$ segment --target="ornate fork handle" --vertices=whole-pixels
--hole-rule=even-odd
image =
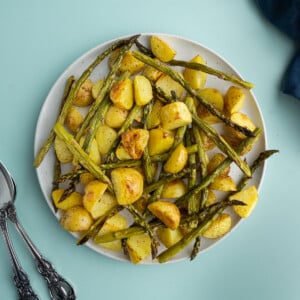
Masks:
[[[4,238],[6,244],[8,249],[13,267],[14,275],[13,280],[14,278],[14,283],[18,291],[19,300],[38,300],[39,298],[38,297],[33,290],[30,284],[29,278],[22,268],[18,260],[8,233],[7,224],[6,219],[7,221],[7,215],[5,210],[4,209],[0,209],[0,227],[2,231]]]
[[[37,249],[19,222],[17,216],[13,203],[10,203],[7,207],[7,213],[8,217],[14,224],[18,232],[22,237],[27,245],[31,253],[34,258],[37,268],[39,272],[43,277],[47,283],[50,294],[52,300],[72,300],[76,299],[74,290],[72,286],[61,276],[57,273],[51,263],[42,256]]]
[[[37,268],[40,274],[43,276],[47,283],[50,292],[51,298],[52,299],[57,299],[62,300],[66,299],[71,300],[75,300],[75,294],[73,289],[67,281],[57,273],[50,262],[42,257],[40,257],[42,258],[36,261],[37,265]]]

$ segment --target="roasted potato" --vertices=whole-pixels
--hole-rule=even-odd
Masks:
[[[156,36],[151,36],[150,41],[150,47],[153,54],[160,60],[164,62],[167,62],[171,60],[175,57],[176,53],[176,51],[167,43],[163,40],[159,38]]]
[[[68,231],[73,232],[80,232],[88,230],[92,224],[93,220],[91,216],[87,210],[84,207],[80,206],[74,206],[64,211],[64,212],[60,220],[60,223],[63,228]]]
[[[192,88],[197,89],[203,88],[206,82],[207,74],[203,72],[197,70],[186,68],[185,67],[183,74],[185,80],[189,83]],[[206,64],[203,58],[198,54],[194,58],[189,61],[192,63],[196,63],[205,65]]]
[[[80,126],[83,121],[83,117],[81,113],[73,106],[71,106],[66,116],[65,123],[65,124],[69,130],[70,129],[72,132],[76,132]]]
[[[123,58],[119,68],[118,73],[119,74],[126,72],[131,72],[129,73],[133,74],[140,72],[143,69],[144,65],[144,63],[137,59],[133,56],[131,51],[127,51]],[[109,58],[109,66],[112,67],[116,60],[119,54],[120,50],[119,49],[115,51],[114,51]]]
[[[132,129],[125,131],[122,135],[121,141],[123,146],[126,151],[130,156],[133,159],[139,159],[142,157],[144,150],[148,143],[149,137],[149,133],[147,130],[143,129]]]
[[[211,190],[209,189],[207,193],[207,196],[205,204],[206,207],[211,205],[215,203],[216,201],[216,197],[215,193]]]
[[[155,83],[155,86],[157,90],[162,92],[162,93],[168,97],[174,98],[175,95],[175,100],[177,100],[181,98],[183,94],[184,90],[184,88],[177,82],[167,75],[163,74],[164,75],[161,75]],[[182,76],[181,73],[177,73],[181,76]]]
[[[116,150],[115,153],[118,160],[128,160],[132,159],[130,155],[122,144],[119,144],[119,145]]]
[[[160,240],[167,249],[179,241],[183,236],[183,234],[180,228],[178,227],[177,229],[173,230],[169,228],[167,228],[161,227],[157,229],[157,234]]]
[[[242,89],[235,86],[231,86],[227,91],[224,98],[224,110],[226,114],[230,116],[232,114],[239,111],[243,108],[244,103],[245,95]]]
[[[238,200],[243,202],[247,205],[245,206],[233,206],[233,210],[242,218],[245,218],[249,216],[252,212],[255,207],[258,200],[258,193],[256,188],[254,185],[234,194],[229,197],[230,200]]]
[[[54,142],[55,153],[57,158],[59,162],[64,163],[68,163],[72,162],[73,158],[73,155],[69,150],[67,146],[64,141],[63,141],[58,137],[56,135]]]
[[[133,93],[133,86],[132,81],[130,78],[126,78],[126,79],[118,81],[115,83],[110,91],[110,98],[114,105],[122,109],[124,109],[128,110],[132,108],[134,102]]]
[[[87,79],[81,86],[76,96],[74,97],[73,104],[77,106],[84,107],[90,105],[93,101],[94,100],[92,94],[93,82],[89,79]]]
[[[151,253],[151,240],[148,234],[140,234],[138,235],[134,235],[127,238],[126,242],[126,246],[129,256],[130,260],[135,264],[139,263],[148,257]]]
[[[252,120],[245,114],[240,112],[236,112],[231,115],[230,119],[237,124],[246,128],[253,132],[254,131],[256,127]],[[236,130],[230,127],[228,129],[232,135],[234,135],[241,139],[245,138],[245,135],[239,131]]]
[[[83,201],[82,200],[82,194],[79,194],[81,193],[75,191],[68,196],[62,201],[60,203],[60,200],[64,192],[64,189],[57,189],[52,192],[52,198],[56,208],[63,210],[66,210],[74,206],[78,206],[82,205]]]
[[[231,217],[229,214],[223,213],[216,218],[216,219],[212,221],[211,225],[206,229],[202,235],[206,238],[210,238],[212,239],[221,237],[229,231],[231,227]]]
[[[192,116],[190,112],[185,103],[177,101],[163,106],[160,114],[161,124],[164,129],[171,130],[190,124],[192,121]]]
[[[235,191],[237,190],[235,181],[234,181],[232,177],[228,176],[218,176],[209,186],[210,189],[214,190],[223,191],[227,191],[227,192],[231,191]]]
[[[110,106],[104,117],[105,123],[108,126],[112,128],[119,128],[122,126],[126,119],[128,115],[128,110],[120,108],[114,105],[113,105],[111,106]]]
[[[220,91],[214,88],[204,88],[198,92],[199,96],[205,100],[207,102],[212,105],[218,110],[222,112],[224,107],[224,100],[222,95]],[[214,115],[202,105],[199,105],[197,109],[198,116],[202,119],[210,124],[216,123],[220,122],[220,119]]]
[[[153,93],[151,84],[150,82],[145,76],[141,75],[136,75],[138,76],[135,76],[133,81],[134,89],[134,95],[135,103],[140,106],[141,106],[145,105],[151,101],[153,97]]]
[[[187,187],[186,183],[182,180],[180,179],[176,179],[176,180],[169,182],[165,184],[164,185],[161,195],[161,198],[178,198],[185,194],[187,191]]]
[[[89,183],[85,186],[83,198],[83,204],[85,208],[89,211],[93,218],[95,219],[100,216],[101,212],[103,212],[98,208],[100,207],[101,209],[102,205],[101,202],[101,198],[107,188],[108,185],[98,180],[94,180]]]
[[[175,230],[179,225],[181,216],[178,208],[174,203],[167,201],[155,201],[148,205],[148,208],[151,213],[159,219],[169,228],[173,230]]]
[[[188,154],[187,150],[183,144],[179,144],[171,154],[167,161],[166,162],[163,167],[164,171],[168,173],[177,173],[181,171],[185,166],[187,162],[188,158]]]
[[[127,205],[133,203],[138,200],[141,196],[143,192],[143,188],[144,182],[143,178],[140,172],[133,168],[118,168],[113,170],[111,173],[111,178],[116,196],[117,202],[121,205]]]
[[[94,175],[88,172],[80,174],[80,179],[79,177],[80,183],[81,183],[85,185],[86,185],[90,182],[96,179]]]
[[[112,128],[108,126],[103,124],[104,125],[100,125],[97,130],[95,136],[100,154],[107,154],[109,151],[112,145],[117,138],[117,132]]]
[[[119,214],[117,214],[107,219],[98,233],[97,236],[100,236],[110,232],[113,232],[127,228],[127,219],[123,216]],[[115,241],[104,243],[98,243],[100,246],[109,250],[116,251],[121,251],[122,247],[121,240],[115,240]]]
[[[161,154],[167,152],[172,146],[174,142],[174,134],[172,131],[166,130],[162,128],[157,128],[149,131],[149,141],[148,145],[149,151],[149,155],[152,156],[157,154]]]

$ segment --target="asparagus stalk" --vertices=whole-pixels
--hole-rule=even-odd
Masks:
[[[147,184],[151,184],[153,182],[154,172],[154,167],[151,160],[149,153],[148,145],[147,145],[144,150],[143,155],[144,171],[146,179]],[[143,115],[144,129],[146,129],[147,131],[148,118],[151,112],[153,104],[152,100],[151,102],[144,106]]]
[[[134,226],[121,230],[113,232],[109,232],[109,233],[97,236],[95,236],[94,241],[96,243],[104,243],[116,240],[125,239],[131,236],[141,234],[146,232],[145,228],[141,226]]]
[[[221,79],[235,83],[244,88],[249,89],[251,89],[255,86],[251,83],[238,78],[237,77],[215,69],[205,65],[193,62],[189,62],[180,60],[172,60],[167,63],[170,65],[175,66],[179,66],[204,72],[205,73],[213,75]]]
[[[110,101],[108,96],[102,101],[104,102],[101,102],[97,111],[90,123],[87,130],[86,131],[86,136],[84,140],[83,147],[84,150],[87,150],[88,153],[92,141],[100,124],[101,121],[103,120],[104,116],[108,109],[110,105]],[[80,136],[81,135],[76,136],[79,138]]]
[[[38,167],[41,163],[48,152],[53,143],[55,138],[55,134],[52,127],[49,136],[45,141],[37,154],[34,161],[34,167]],[[74,76],[70,76],[67,81],[65,89],[63,94],[62,101],[61,110],[71,90],[72,86],[74,82],[75,81]],[[62,110],[59,117],[63,122],[66,115],[65,112],[62,116]]]
[[[194,121],[205,133],[209,138],[213,140],[216,145],[225,153],[230,157],[232,161],[234,161],[239,168],[244,172],[246,176],[251,177],[251,173],[250,169],[248,165],[236,152],[226,141],[221,135],[219,135],[215,129],[207,124],[202,120],[195,114],[191,114]]]
[[[280,151],[276,150],[267,150],[260,153],[251,166],[251,172],[254,173],[261,164],[267,159],[274,154],[278,153]],[[250,178],[246,177],[243,177],[241,181],[239,183],[237,187],[237,190],[242,190],[247,184]]]
[[[230,118],[226,117],[223,113],[218,110],[211,104],[201,97],[200,98],[199,93],[190,86],[179,74],[163,63],[145,55],[137,51],[133,51],[133,56],[143,62],[147,64],[164,73],[180,84],[191,96],[195,98],[214,115],[216,116],[229,126],[241,132],[247,136],[253,136],[253,132],[248,129],[233,122]]]
[[[56,123],[54,127],[54,131],[58,137],[62,139],[66,144],[71,153],[73,154],[75,159],[78,160],[81,165],[97,178],[104,182],[108,184],[108,188],[112,193],[113,191],[112,185],[110,180],[96,164],[89,158],[88,154],[84,152],[84,151],[72,135],[66,131],[66,130],[60,122]]]
[[[99,231],[107,219],[118,213],[122,208],[121,206],[115,206],[109,210],[103,215],[97,219],[85,233],[78,239],[76,244],[79,245],[81,245],[85,243],[91,238],[95,236]]]
[[[105,170],[117,168],[124,167],[137,167],[142,165],[142,161],[140,160],[123,160],[125,161],[114,162],[116,163],[111,163],[101,164],[101,168]]]
[[[181,178],[188,174],[190,171],[190,169],[189,168],[185,168],[180,172],[162,177],[158,181],[151,184],[145,187],[144,190],[143,195],[147,195],[152,192],[156,190],[161,186],[176,179]]]
[[[196,156],[194,153],[189,155],[188,160],[189,166],[191,169],[188,180],[188,187],[189,189],[194,187],[196,184],[197,177],[196,160]],[[195,196],[197,195],[192,195],[188,202],[188,213],[191,214],[192,214],[198,211],[199,209],[199,199]],[[186,138],[186,142],[187,146],[191,145],[192,144],[191,137],[191,132],[189,129],[187,132]]]
[[[170,154],[170,152],[166,152],[168,153],[159,154],[152,156],[151,157],[151,161],[154,162],[162,162],[167,160]],[[194,145],[188,146],[186,148],[189,155],[197,152],[198,147],[197,144],[192,144]],[[175,138],[176,140],[177,138],[177,133]],[[184,125],[183,127],[185,127]],[[174,142],[175,144],[175,141]],[[173,147],[172,148],[173,150]]]
[[[144,228],[145,228],[145,232],[147,232],[151,240],[151,244],[152,256],[153,259],[156,258],[158,250],[158,248],[157,250],[159,244],[156,238],[152,229],[147,221],[133,205],[127,205],[126,207],[130,212],[133,216],[137,224],[138,224]]]

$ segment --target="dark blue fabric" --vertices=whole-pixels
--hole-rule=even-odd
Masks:
[[[300,0],[256,0],[262,12],[272,24],[273,24],[297,43],[299,44],[300,40]],[[294,96],[300,100],[300,49],[295,55],[291,61],[287,69],[283,80],[282,91],[287,94]]]

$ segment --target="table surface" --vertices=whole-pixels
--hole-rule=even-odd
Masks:
[[[300,180],[299,158],[300,152],[299,123],[300,101],[280,92],[280,84],[287,65],[297,46],[264,19],[253,1],[248,0],[238,1],[234,0],[144,1],[129,0],[125,1],[68,0],[36,1],[0,0],[0,34],[1,38],[0,57],[1,107],[0,130],[1,135],[0,158],[13,174],[18,188],[17,207],[20,219],[39,249],[74,286],[79,299],[173,299],[258,299],[300,299],[300,265],[299,261],[300,245],[299,233],[300,221],[299,214],[300,204],[296,190]],[[198,256],[194,262],[184,261],[178,263],[152,266],[138,265],[115,261],[99,254],[86,247],[77,247],[73,237],[61,228],[44,199],[32,164],[35,128],[40,110],[50,88],[58,77],[74,60],[93,47],[110,39],[139,32],[158,32],[174,34],[197,41],[220,54],[238,70],[244,78],[255,83],[254,91],[264,116],[267,133],[269,149],[279,149],[280,153],[269,159],[256,210],[234,232],[212,249]],[[27,250],[18,236],[10,230],[15,245],[24,269],[29,273],[31,282],[41,299],[50,299],[43,281],[38,275]],[[16,299],[16,293],[11,279],[12,274],[7,252],[1,240],[0,245],[0,299]]]

